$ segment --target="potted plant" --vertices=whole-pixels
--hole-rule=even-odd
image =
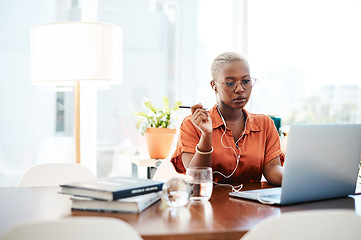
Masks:
[[[169,154],[173,141],[176,131],[174,124],[176,118],[175,114],[179,108],[181,104],[179,101],[174,104],[172,108],[170,108],[168,98],[164,96],[163,99],[163,106],[159,108],[155,107],[149,99],[145,99],[144,105],[148,110],[148,112],[137,112],[133,114],[138,117],[137,124],[136,123],[137,128],[141,130],[141,134],[145,136],[146,141],[150,158],[158,159],[162,159],[166,158]]]

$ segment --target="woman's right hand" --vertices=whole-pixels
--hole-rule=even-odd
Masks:
[[[191,119],[192,123],[204,134],[208,134],[212,133],[213,128],[212,125],[212,121],[207,111],[204,109],[202,104],[200,103],[192,106],[191,105],[191,110],[192,114]]]
[[[213,130],[212,125],[212,121],[210,117],[208,112],[204,109],[201,103],[191,106],[191,121],[202,133],[202,134],[196,147],[197,151],[195,153],[185,152],[182,153],[182,160],[185,167],[196,166],[203,166],[212,167],[212,163],[211,154],[202,154],[198,153],[199,151],[204,152],[211,152],[213,148],[212,147],[212,134]]]

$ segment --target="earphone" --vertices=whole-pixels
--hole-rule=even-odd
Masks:
[[[229,178],[234,174],[239,164],[239,160],[241,155],[241,150],[240,146],[239,149],[237,143],[242,139],[245,134],[245,132],[249,115],[247,117],[245,121],[245,125],[244,130],[242,134],[238,140],[235,143],[237,147],[239,150],[239,154],[237,155],[236,151],[230,146],[225,146],[223,142],[223,138],[226,132],[226,128],[227,128],[226,122],[223,117],[217,105],[217,110],[224,124],[225,128],[223,133],[221,137],[221,143],[224,148],[228,148],[232,149],[236,157],[237,161],[236,160],[236,165],[234,169],[231,174],[227,176],[219,171],[213,171],[213,173],[219,174],[224,177],[228,179]],[[214,182],[215,184],[220,185],[226,185],[231,186],[233,192],[238,192],[242,189],[243,185],[242,183],[241,185],[234,187],[233,185],[229,184],[223,184]]]
[[[213,173],[217,173],[221,175],[226,178],[230,178],[234,173],[236,170],[238,166],[239,161],[241,154],[241,148],[236,147],[239,149],[239,153],[238,156],[234,149],[230,146],[228,146],[228,147],[224,145],[223,140],[224,134],[225,136],[227,126],[225,121],[217,105],[217,110],[220,115],[221,118],[225,126],[225,128],[221,137],[221,143],[224,148],[232,149],[236,157],[237,161],[236,165],[234,169],[231,174],[227,176],[224,174],[218,171],[214,171]],[[248,119],[248,115],[245,122],[244,132],[243,130],[243,132],[239,139],[235,142],[236,146],[238,146],[237,143],[242,139],[245,134],[245,131]]]

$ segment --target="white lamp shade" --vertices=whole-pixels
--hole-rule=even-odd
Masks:
[[[74,81],[80,81],[102,86],[102,85],[119,84],[122,82],[122,31],[120,27],[111,24],[84,22],[65,22],[61,23],[46,24],[34,27],[30,30],[31,44],[31,78],[33,84],[48,84],[58,86],[70,86],[74,85]]]

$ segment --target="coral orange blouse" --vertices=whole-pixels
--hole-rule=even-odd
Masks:
[[[278,156],[283,156],[280,146],[280,141],[278,133],[272,119],[265,115],[261,114],[252,114],[243,109],[247,120],[244,135],[238,143],[238,148],[237,148],[230,129],[226,128],[226,132],[224,135],[224,124],[215,105],[209,112],[213,126],[213,134],[212,145],[214,150],[212,154],[212,159],[213,177],[215,182],[224,183],[260,182],[262,176],[263,168],[268,162]],[[183,164],[181,157],[182,152],[195,153],[195,149],[201,137],[201,132],[191,121],[191,117],[189,114],[183,121],[180,128],[178,140],[176,148],[171,160],[177,172],[184,174],[186,170]],[[238,165],[233,175],[227,179],[220,174],[214,171],[218,171],[227,176],[233,172],[237,164],[237,157],[240,149],[241,153]],[[221,143],[221,137],[223,144]]]

